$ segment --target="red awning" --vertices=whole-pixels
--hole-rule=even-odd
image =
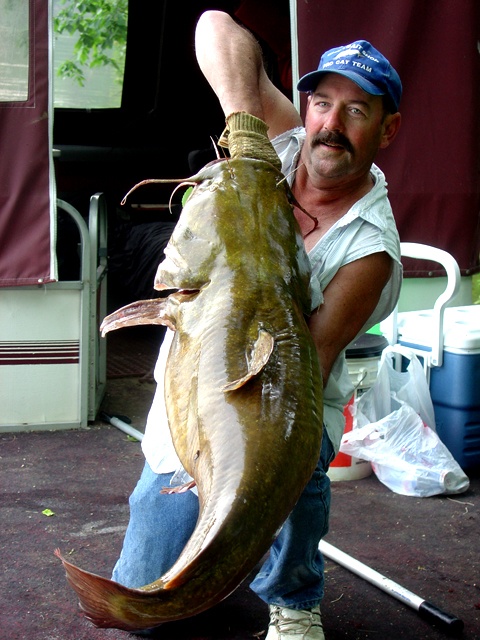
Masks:
[[[48,282],[56,279],[54,255],[55,219],[55,204],[51,150],[52,110],[49,105],[49,2],[29,1],[29,48],[28,99],[21,102],[0,102],[0,138],[1,142],[0,165],[0,286],[28,285]]]

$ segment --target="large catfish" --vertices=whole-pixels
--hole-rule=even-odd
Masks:
[[[170,430],[178,456],[198,487],[200,514],[194,532],[176,563],[159,580],[134,590],[82,570],[62,559],[70,583],[77,593],[85,615],[97,626],[137,630],[197,614],[222,600],[240,584],[267,551],[312,474],[319,456],[322,432],[322,385],[318,356],[304,317],[310,312],[309,263],[289,199],[289,191],[282,174],[267,162],[243,158],[213,162],[188,181],[197,184],[186,203],[157,272],[155,288],[171,292],[166,298],[133,303],[104,319],[103,332],[133,324],[163,324],[176,330],[167,362],[165,389]]]

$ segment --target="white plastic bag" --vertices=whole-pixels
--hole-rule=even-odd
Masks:
[[[465,492],[469,486],[468,478],[435,432],[434,410],[423,369],[416,355],[411,350],[398,346],[384,349],[376,383],[358,400],[355,419],[357,427],[343,436],[340,451],[349,455],[370,461],[373,469],[379,480],[396,493],[420,497],[426,497],[438,494],[451,494]],[[396,353],[410,360],[406,373],[396,371],[393,363]]]
[[[359,398],[356,416],[356,424],[360,426],[377,421],[398,409],[405,403],[412,407],[426,425],[435,431],[435,420],[433,404],[423,368],[419,360],[413,351],[400,345],[386,347],[383,351],[377,378],[373,386]],[[395,370],[395,360],[398,355],[410,361],[405,372]]]

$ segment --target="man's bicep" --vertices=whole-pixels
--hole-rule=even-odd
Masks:
[[[378,303],[382,291],[390,276],[392,267],[392,260],[386,252],[379,252],[362,258],[342,267],[337,273],[324,291],[324,303],[316,310],[312,314],[309,320],[309,327],[315,342],[322,366],[325,384],[334,362],[340,352],[355,338],[374,311]]]

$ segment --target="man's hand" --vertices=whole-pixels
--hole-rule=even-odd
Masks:
[[[281,162],[267,135],[268,127],[264,121],[252,115],[245,112],[236,112],[229,115],[226,119],[226,127],[219,141],[220,146],[228,146],[232,158],[239,157],[248,157],[266,161],[272,164],[279,170],[281,170]]]

